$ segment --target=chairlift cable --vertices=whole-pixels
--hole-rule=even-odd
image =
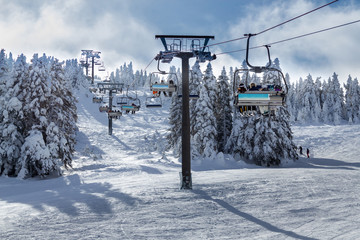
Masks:
[[[340,0],[335,0],[331,2],[314,9],[304,13],[300,15],[290,19],[281,23],[266,29],[255,34],[252,35],[259,35],[273,29],[278,27],[287,23],[295,20],[306,15],[316,11],[322,8],[330,5]],[[246,36],[242,37],[241,37],[225,41],[208,45],[208,47],[218,45],[227,43],[239,40],[245,39],[248,37]]]
[[[152,58],[152,59],[149,63],[144,70],[145,72],[146,70],[152,63],[155,59],[156,58]]]
[[[282,40],[281,40],[267,44],[262,45],[249,48],[250,49],[254,49],[263,47],[265,45],[273,45],[296,39],[319,33],[342,27],[356,23],[360,22],[360,20],[356,20],[351,22],[335,26],[320,30],[305,34]],[[242,51],[246,51],[246,49],[239,49],[241,50],[236,50],[225,52],[220,53],[216,53],[216,55],[228,54]]]

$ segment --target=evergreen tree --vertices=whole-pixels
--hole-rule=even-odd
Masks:
[[[211,64],[209,63],[205,72],[204,79],[204,85],[201,86],[199,99],[197,100],[195,108],[195,119],[194,132],[192,144],[192,152],[194,156],[200,156],[209,158],[217,154],[217,143],[216,139],[217,135],[216,127],[215,108],[214,110],[216,95],[216,79],[213,75],[212,71]]]
[[[57,59],[51,61],[51,94],[49,100],[48,120],[50,123],[46,131],[47,138],[46,139],[46,143],[49,148],[51,157],[54,159],[60,159],[65,168],[71,167],[72,158],[72,154],[74,151],[76,141],[75,136],[77,130],[76,125],[77,117],[76,100],[74,96],[69,83],[65,78],[64,70],[61,63],[60,64]]]
[[[351,76],[349,74],[347,82],[344,86],[345,90],[346,90],[345,95],[345,104],[346,118],[350,124],[354,123],[356,124],[360,123],[360,89],[359,84],[357,79],[356,77],[353,81]]]
[[[232,112],[230,104],[231,100],[231,93],[229,83],[229,79],[226,74],[225,67],[224,67],[221,74],[218,79],[217,84],[217,95],[215,109],[215,114],[217,122],[217,134],[218,148],[219,152],[223,152],[227,140],[231,133],[232,123]]]
[[[340,85],[338,78],[338,76],[335,72],[332,77],[333,78],[329,78],[328,83],[324,86],[326,86],[326,89],[324,89],[325,95],[325,99],[323,107],[323,111],[324,121],[325,123],[336,124],[340,124],[341,120],[344,119],[344,101],[343,90]]]
[[[203,75],[200,69],[200,65],[198,61],[196,61],[194,65],[193,64],[192,69],[190,73],[189,86],[189,90],[190,94],[199,95],[200,89],[203,83],[202,81]],[[189,104],[190,114],[190,126],[191,136],[194,136],[195,132],[194,128],[195,126],[196,120],[196,116],[195,109],[197,100],[190,100],[190,106]]]
[[[24,85],[30,86],[25,90],[24,99],[25,104],[24,107],[24,118],[28,120],[25,122],[24,143],[21,149],[21,157],[19,163],[20,170],[18,176],[22,178],[48,174],[54,171],[59,171],[59,165],[57,162],[50,158],[50,154],[46,144],[46,131],[49,124],[47,117],[49,109],[49,103],[50,91],[48,84],[50,81],[50,76],[48,66],[48,60],[45,55],[39,59],[37,54],[35,54],[31,62],[28,81]]]
[[[28,78],[28,66],[26,63],[26,58],[21,54],[14,65],[12,73],[7,82],[7,91],[4,95],[4,104],[2,110],[3,117],[0,122],[0,175],[2,174],[10,176],[16,176],[16,166],[20,157],[21,147],[24,141],[23,137],[24,125],[24,118],[22,110],[24,102],[22,93],[24,85],[23,84],[24,80]]]
[[[182,127],[182,98],[179,98],[176,93],[172,96],[172,100],[170,108],[170,114],[169,121],[170,127],[169,131],[170,131],[169,135],[167,137],[168,143],[170,148],[173,148],[176,155],[180,155],[181,151],[181,147]]]
[[[235,111],[234,114],[232,131],[230,136],[225,147],[225,151],[230,154],[231,154],[237,159],[241,158],[242,159],[249,159],[249,156],[252,152],[253,146],[253,142],[255,132],[254,123],[255,118],[251,117],[246,117],[238,112],[240,111]]]

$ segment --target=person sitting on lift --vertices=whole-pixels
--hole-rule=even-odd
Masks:
[[[163,92],[164,96],[167,97],[167,95],[165,91],[160,91],[159,92],[159,97],[161,94],[161,92]],[[162,81],[161,79],[161,84],[165,84],[163,79]]]
[[[132,103],[133,108],[134,107],[131,113],[131,114],[135,114],[135,108],[137,107],[135,103]]]
[[[246,91],[245,85],[242,83],[239,85],[238,92],[239,93],[245,93]]]
[[[173,80],[169,80],[169,87],[172,86],[170,87],[174,86],[174,81]],[[172,92],[169,92],[169,97],[172,97]]]
[[[157,91],[153,91],[153,95],[156,97],[159,97],[160,95],[161,94]],[[156,81],[155,84],[158,84]]]

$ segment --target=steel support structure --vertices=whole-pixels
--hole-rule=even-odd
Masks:
[[[163,44],[166,52],[161,52],[155,59],[159,61],[167,62],[165,63],[171,62],[173,56],[182,59],[182,132],[182,171],[180,174],[180,189],[192,189],[191,162],[191,146],[190,123],[190,116],[189,101],[190,97],[189,90],[189,58],[196,57],[200,61],[210,60],[214,60],[216,56],[211,56],[210,53],[205,51],[209,39],[214,39],[214,36],[204,36],[182,35],[156,35],[155,38],[159,38]],[[185,46],[183,49],[182,43],[180,39],[204,39],[204,44],[198,49],[193,49],[190,47],[187,51]],[[176,44],[169,44],[169,46],[165,39],[172,39],[176,40]],[[173,47],[176,45],[177,48]],[[178,47],[178,42],[180,44]],[[185,51],[181,50],[185,49]]]

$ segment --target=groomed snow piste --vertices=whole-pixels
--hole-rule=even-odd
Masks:
[[[310,148],[312,157],[308,159],[303,156],[293,164],[277,168],[265,168],[234,161],[220,154],[216,161],[192,161],[193,190],[179,190],[181,163],[165,146],[168,123],[168,108],[171,100],[164,98],[164,109],[146,109],[144,104],[136,115],[128,114],[113,122],[113,135],[108,135],[107,115],[98,111],[99,104],[92,103],[91,93],[83,93],[79,95],[77,149],[73,163],[75,169],[65,172],[63,177],[41,179],[37,178],[24,180],[0,176],[0,239],[187,239],[358,239],[360,235],[360,146],[360,125],[311,125],[293,126],[295,144]],[[143,104],[145,93],[139,93]]]

